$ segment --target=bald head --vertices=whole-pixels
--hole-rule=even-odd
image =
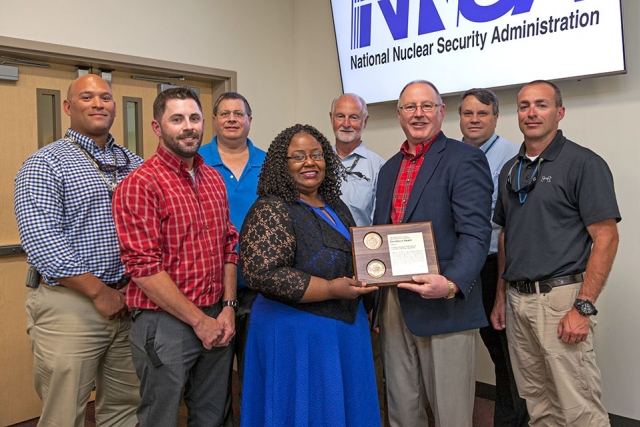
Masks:
[[[63,103],[64,112],[71,118],[71,129],[94,140],[102,148],[108,139],[109,132],[116,114],[116,105],[109,84],[97,75],[88,74],[75,79],[68,88],[67,98]]]

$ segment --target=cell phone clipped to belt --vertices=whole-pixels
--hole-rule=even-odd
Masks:
[[[36,289],[39,287],[41,276],[40,274],[35,267],[31,266],[30,266],[27,273],[25,286],[29,288]]]

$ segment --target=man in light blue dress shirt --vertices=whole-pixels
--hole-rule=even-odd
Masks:
[[[341,159],[346,171],[346,179],[341,186],[342,194],[341,198],[348,207],[358,227],[372,225],[373,213],[375,206],[375,196],[379,171],[385,162],[380,156],[366,148],[361,138],[369,117],[366,102],[359,95],[348,93],[335,98],[331,107],[330,116],[334,133],[336,138],[335,149]],[[384,380],[381,356],[379,333],[372,330],[371,336],[381,415],[383,424],[386,417]]]
[[[525,401],[519,397],[510,361],[505,331],[497,331],[491,325],[490,315],[495,301],[498,269],[498,241],[501,231],[501,227],[492,222],[492,236],[487,260],[481,272],[483,304],[490,325],[480,329],[480,334],[495,366],[496,392],[494,419],[494,426],[527,426],[528,418]],[[499,113],[499,102],[497,97],[492,91],[485,89],[470,89],[463,94],[459,102],[460,127],[465,143],[478,147],[485,153],[490,166],[494,187],[492,198],[492,215],[496,203],[498,191],[498,179],[503,166],[518,153],[519,146],[497,135],[495,131]]]
[[[346,180],[341,187],[342,194],[341,198],[349,208],[358,226],[371,225],[374,207],[378,173],[384,162],[380,156],[364,147],[361,137],[369,117],[366,103],[361,97],[355,94],[347,93],[333,100],[330,116],[336,140],[335,149],[342,161],[347,173]]]

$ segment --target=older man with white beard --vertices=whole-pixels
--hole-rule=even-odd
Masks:
[[[355,94],[347,93],[335,99],[332,104],[330,116],[334,133],[336,138],[335,149],[345,167],[347,176],[341,187],[342,194],[341,198],[348,206],[358,226],[371,225],[375,203],[375,193],[377,185],[378,173],[385,162],[380,156],[364,147],[361,137],[369,117],[366,103],[361,97]]]

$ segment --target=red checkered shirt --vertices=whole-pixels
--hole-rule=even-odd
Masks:
[[[409,144],[406,140],[401,147],[400,152],[404,155],[402,160],[394,189],[392,203],[391,220],[393,224],[401,223],[403,219],[410,194],[426,153],[434,141],[440,135],[440,131],[438,134],[416,146],[414,155],[409,152]]]
[[[229,209],[224,181],[217,171],[206,165],[199,154],[194,158],[195,186],[185,163],[162,147],[158,147],[155,155],[145,162],[120,183],[113,196],[112,210],[121,249],[121,257],[127,272],[134,278],[127,290],[125,301],[131,307],[160,310],[135,283],[135,277],[146,277],[165,270],[184,295],[197,306],[204,307],[217,303],[224,293],[223,278],[225,263],[238,263],[238,256],[235,248],[238,241],[238,233],[229,218]]]

